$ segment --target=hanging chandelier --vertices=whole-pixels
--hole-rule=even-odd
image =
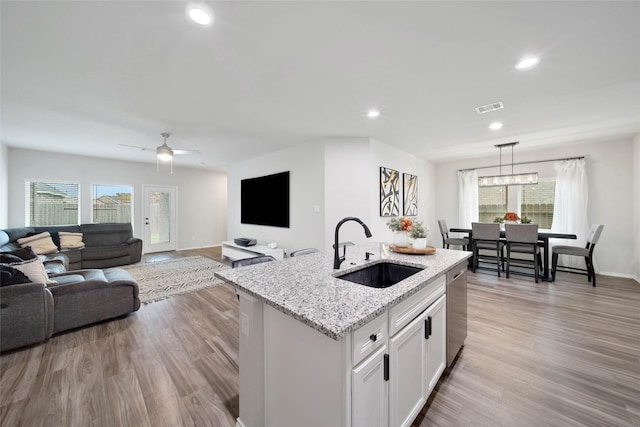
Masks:
[[[503,186],[514,185],[519,185],[538,184],[538,172],[532,172],[515,174],[513,169],[514,165],[513,151],[513,147],[519,143],[518,141],[509,143],[494,145],[500,149],[500,175],[488,176],[478,178],[479,187]],[[511,174],[502,174],[502,147],[511,147]]]

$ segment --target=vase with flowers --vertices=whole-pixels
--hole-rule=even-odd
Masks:
[[[427,245],[426,239],[428,235],[429,231],[425,225],[420,221],[415,220],[413,223],[409,231],[410,237],[414,239],[413,245],[412,243],[413,248],[418,250],[425,249]]]
[[[398,217],[390,219],[386,224],[393,232],[394,230],[393,244],[398,247],[405,247],[410,245],[409,237],[408,232],[413,224],[413,222],[411,219],[404,217]]]
[[[506,223],[517,224],[520,219],[516,212],[508,212],[504,214],[504,219]]]

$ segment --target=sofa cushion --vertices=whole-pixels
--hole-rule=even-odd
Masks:
[[[83,234],[81,233],[63,232],[59,232],[60,245],[60,249],[64,250],[71,249],[79,249],[86,247],[83,241]]]
[[[8,265],[0,264],[0,287],[12,285],[16,284],[27,283],[32,282],[24,273],[17,269],[13,267]]]
[[[37,258],[38,256],[29,245],[25,247],[6,252],[0,252],[0,263],[10,263]]]
[[[129,257],[130,255],[129,246],[125,244],[121,244],[117,245],[110,246],[92,247],[85,247],[82,251],[83,255],[82,256],[83,263],[86,261],[97,260],[110,259],[122,257]]]
[[[45,254],[58,252],[58,248],[53,241],[49,232],[44,232],[32,236],[21,238],[17,240],[18,244],[22,247],[31,246],[34,251],[38,254]]]
[[[132,227],[130,223],[106,223],[104,224],[82,224],[80,227],[86,247],[103,247],[119,245],[126,243],[127,240],[133,236]]]
[[[16,263],[6,264],[2,264],[13,268],[21,272],[28,277],[30,282],[39,283],[44,283],[48,285],[57,283],[53,280],[49,279],[44,267],[42,260],[38,258],[33,259]]]

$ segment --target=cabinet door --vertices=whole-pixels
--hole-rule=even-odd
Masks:
[[[426,349],[425,328],[426,313],[424,312],[415,319],[389,340],[389,379],[390,395],[389,414],[389,427],[410,426],[426,401],[426,374],[425,353]]]
[[[352,427],[380,427],[387,426],[388,420],[388,384],[384,377],[384,361],[387,350],[386,344],[384,345],[362,363],[352,370]]]
[[[437,383],[446,366],[446,295],[443,295],[426,310],[425,314],[427,319],[426,326],[429,330],[427,332],[428,337],[426,340],[426,366],[427,396],[429,395]]]

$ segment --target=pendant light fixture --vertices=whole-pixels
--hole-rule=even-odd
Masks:
[[[514,165],[513,147],[519,143],[518,141],[509,143],[494,145],[500,149],[500,175],[480,177],[477,179],[480,187],[502,186],[515,185],[519,185],[538,184],[538,172],[532,172],[515,174],[513,169]],[[511,174],[502,175],[502,147],[511,147]]]

